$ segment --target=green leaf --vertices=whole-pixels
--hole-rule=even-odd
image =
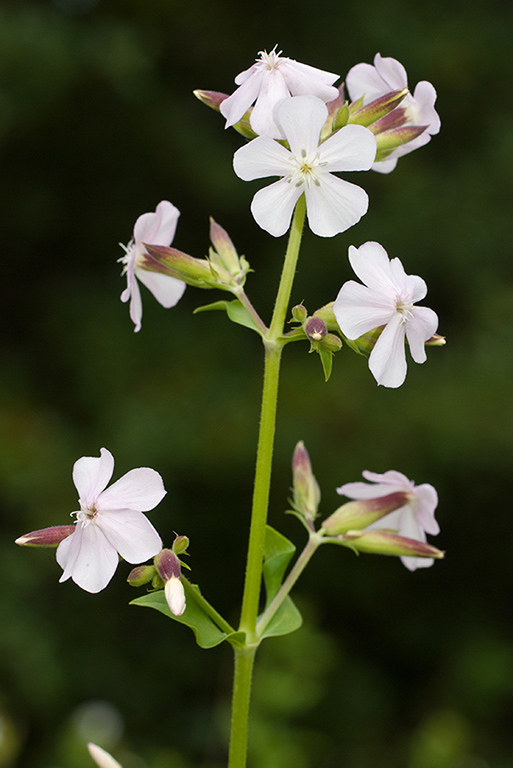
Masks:
[[[195,636],[197,644],[202,648],[208,649],[216,646],[226,640],[235,645],[241,645],[244,641],[244,633],[236,632],[228,634],[221,630],[205,612],[195,599],[195,595],[199,592],[198,588],[183,581],[187,606],[182,616],[176,616],[169,610],[163,590],[149,593],[132,601],[131,604],[152,608],[159,611],[170,618],[191,628]]]
[[[265,538],[263,575],[266,592],[266,608],[274,598],[279,590],[288,565],[296,549],[295,545],[284,536],[267,524]]]
[[[331,375],[332,369],[333,357],[333,353],[329,350],[324,349],[320,347],[318,351],[322,365],[326,382],[328,381]]]
[[[287,596],[275,614],[262,634],[262,639],[266,637],[283,635],[291,633],[295,631],[301,627],[303,619],[299,611],[289,596]]]
[[[233,322],[249,328],[255,331],[261,335],[261,330],[257,325],[252,317],[239,300],[235,300],[229,301],[225,300],[221,300],[216,302],[196,308],[194,314],[205,311],[218,310],[225,310],[229,318]]]

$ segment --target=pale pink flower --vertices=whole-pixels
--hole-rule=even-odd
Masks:
[[[100,457],[83,457],[76,462],[73,469],[73,480],[79,494],[80,510],[73,513],[77,518],[75,531],[61,542],[56,553],[57,561],[64,571],[60,579],[61,583],[71,577],[76,584],[88,592],[95,593],[105,588],[115,572],[119,560],[118,554],[129,563],[138,564],[156,555],[162,548],[161,538],[153,526],[143,513],[156,507],[166,494],[160,474],[151,468],[137,468],[128,472],[107,489],[107,485],[113,473],[115,459],[107,449],[101,448]]]
[[[161,305],[167,308],[175,306],[185,290],[186,284],[182,281],[168,275],[146,270],[140,267],[147,252],[143,244],[169,246],[174,238],[177,222],[180,213],[176,207],[168,201],[164,200],[158,204],[155,212],[146,213],[139,216],[134,227],[133,237],[126,247],[120,244],[127,254],[118,260],[124,264],[122,275],[127,275],[127,286],[121,295],[121,300],[126,303],[130,298],[130,316],[135,326],[134,331],[138,332],[141,328],[142,304],[138,280],[146,286]]]
[[[425,343],[437,330],[438,318],[434,310],[413,305],[427,295],[427,284],[418,276],[406,275],[399,258],[389,259],[385,250],[379,243],[370,241],[358,248],[349,246],[349,260],[354,271],[365,285],[349,280],[341,288],[333,306],[335,317],[342,332],[348,339],[354,340],[380,326],[385,326],[369,356],[369,367],[378,384],[395,389],[404,382],[407,370],[405,350],[405,340],[407,340],[413,360],[419,364],[426,361]]]
[[[420,81],[413,92],[406,95],[399,108],[405,110],[407,121],[406,125],[417,126],[427,126],[425,131],[413,140],[395,149],[383,160],[374,163],[372,169],[387,174],[395,168],[398,158],[429,142],[431,137],[439,132],[441,123],[434,106],[437,94],[432,84],[426,81]],[[374,66],[366,63],[361,63],[353,67],[349,72],[346,79],[346,87],[353,102],[363,96],[366,104],[392,91],[408,88],[407,72],[401,63],[390,57],[382,57],[378,52],[374,59]]]
[[[319,145],[320,133],[328,114],[327,106],[315,96],[298,96],[286,100],[278,107],[277,115],[289,144],[290,150],[269,137],[260,136],[238,150],[234,156],[234,169],[237,175],[245,181],[272,176],[281,176],[280,180],[257,192],[252,200],[251,211],[258,225],[275,237],[285,234],[289,228],[293,211],[299,197],[305,193],[309,226],[314,233],[323,237],[330,237],[344,231],[359,221],[368,209],[368,195],[359,187],[335,176],[331,172],[365,170],[370,168],[376,154],[376,139],[368,129],[361,126],[351,125],[342,128]]]
[[[239,121],[253,103],[255,104],[250,117],[250,125],[257,134],[281,139],[286,138],[275,115],[275,109],[283,100],[292,96],[311,95],[318,97],[325,103],[338,98],[338,89],[332,85],[339,75],[323,71],[311,66],[299,63],[286,57],[281,57],[281,52],[276,53],[276,47],[269,53],[261,51],[255,64],[234,79],[239,88],[220,104],[220,112],[226,119],[227,128]]]
[[[106,751],[93,743],[88,743],[87,747],[92,758],[99,768],[122,768],[122,766]]]
[[[434,515],[438,502],[437,492],[431,484],[416,485],[400,472],[390,470],[382,474],[366,471],[361,474],[369,483],[360,482],[346,483],[337,489],[337,493],[356,500],[375,499],[397,493],[406,493],[410,500],[402,507],[390,513],[368,527],[364,530],[377,529],[384,529],[397,531],[399,535],[421,542],[426,542],[426,533],[434,535],[438,534],[440,529]],[[412,571],[418,568],[427,567],[433,564],[433,558],[421,558],[406,556],[401,556],[401,560],[406,567]]]

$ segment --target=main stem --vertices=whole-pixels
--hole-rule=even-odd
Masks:
[[[269,499],[276,418],[280,365],[283,346],[282,337],[292,286],[297,264],[306,209],[303,195],[297,203],[293,218],[279,287],[269,331],[264,337],[265,354],[264,375],[257,454],[250,531],[241,617],[239,629],[246,633],[246,648],[235,650],[235,665],[233,689],[231,732],[228,768],[246,768],[248,720],[253,663],[258,642],[256,627],[260,596],[265,538]]]

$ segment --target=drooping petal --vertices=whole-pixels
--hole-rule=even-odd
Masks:
[[[395,308],[387,297],[360,284],[353,281],[348,281],[341,288],[333,306],[333,311],[338,324],[343,334],[348,338],[353,340],[372,330],[389,322],[395,311]]]
[[[92,507],[101,493],[106,487],[113,473],[114,467],[114,458],[108,449],[102,448],[100,452],[100,457],[83,457],[75,462],[73,469],[73,481],[78,492],[80,500],[84,506]]]
[[[280,180],[258,191],[253,198],[251,205],[251,211],[258,225],[275,237],[283,236],[289,229],[293,211],[296,203],[302,193],[302,187],[289,183],[285,178]]]
[[[369,201],[367,193],[360,187],[330,174],[324,174],[319,180],[319,185],[313,185],[306,188],[305,193],[307,208],[307,215],[310,228],[316,235],[323,237],[331,237],[346,230],[358,222],[367,211]]]
[[[425,542],[426,538],[425,534],[418,522],[412,510],[405,508],[403,511],[403,516],[401,522],[400,535],[418,541]],[[429,567],[434,563],[434,559],[430,558],[422,558],[402,556],[401,561],[409,571],[413,571],[418,568]]]
[[[429,484],[421,484],[415,488],[415,494],[416,516],[419,523],[423,529],[427,533],[435,535],[440,532],[439,526],[434,516],[436,508],[438,504],[438,496],[434,487]]]
[[[236,175],[243,180],[247,181],[270,176],[287,176],[291,171],[291,153],[284,147],[269,137],[262,136],[253,140],[236,151],[233,160],[233,164]]]
[[[321,130],[327,117],[328,111],[326,105],[316,97],[310,96],[302,96],[287,99],[280,104],[277,110],[278,120],[288,141],[293,155],[300,156],[304,150],[308,156],[317,149]]]
[[[335,99],[338,95],[338,89],[332,85],[340,76],[308,65],[303,64],[291,59],[287,59],[281,66],[282,72],[292,96],[307,95],[313,95],[325,102]]]
[[[396,489],[387,484],[383,484],[377,483],[373,485],[359,481],[360,482],[352,482],[344,484],[336,489],[338,494],[346,496],[352,499],[363,500],[367,499],[380,498],[388,495],[398,490],[402,490],[400,487]]]
[[[413,98],[416,103],[419,115],[418,120],[419,125],[428,124],[427,133],[434,135],[440,131],[441,123],[440,118],[434,106],[437,96],[436,90],[432,84],[426,81],[421,81],[416,85]]]
[[[394,490],[401,490],[407,492],[413,490],[414,485],[404,474],[394,470],[389,470],[384,473],[376,473],[368,470],[364,470],[361,475],[368,481],[376,483],[382,483],[388,486],[389,489],[388,494],[395,491],[390,490],[390,486],[394,486]]]
[[[396,313],[381,333],[369,357],[369,369],[378,383],[383,386],[391,388],[397,388],[404,382],[407,370],[405,351],[405,328],[402,317],[399,313]]]
[[[438,325],[438,318],[435,312],[429,308],[421,307],[414,307],[411,311],[411,316],[406,326],[406,335],[410,349],[411,355],[416,363],[421,363],[425,362],[427,358],[424,343],[436,332]]]
[[[60,579],[61,583],[71,577],[79,587],[91,593],[96,593],[105,588],[113,576],[118,564],[118,556],[116,550],[109,542],[98,526],[93,521],[78,522],[76,532],[62,542],[57,549],[56,555],[57,561],[64,571]]]
[[[145,515],[133,509],[118,509],[97,514],[97,526],[114,549],[128,562],[132,564],[141,563],[156,555],[162,548],[162,541],[158,533]]]
[[[237,77],[235,81],[239,86],[236,91],[221,103],[220,108],[220,112],[226,119],[226,129],[238,122],[257,98],[260,90],[262,78],[264,73],[253,66]]]
[[[355,101],[365,95],[364,103],[369,103],[383,94],[384,90],[384,83],[374,66],[367,63],[360,63],[351,68],[346,77],[345,82],[351,101]]]
[[[101,494],[97,502],[97,509],[103,512],[124,509],[130,509],[144,512],[152,509],[159,504],[166,494],[162,479],[159,473],[150,468],[143,467],[134,469],[126,473]]]
[[[168,201],[164,200],[157,205],[155,212],[142,214],[137,220],[134,227],[134,238],[137,246],[144,242],[149,244],[169,246],[173,239],[176,229],[177,223],[180,213],[176,207]]]
[[[381,78],[385,86],[390,90],[400,90],[408,86],[407,75],[405,68],[399,61],[391,57],[382,57],[378,52],[374,59],[374,65],[378,74]]]
[[[142,303],[140,291],[137,281],[135,277],[135,273],[132,267],[132,273],[128,272],[127,275],[127,287],[120,297],[123,302],[130,300],[129,314],[131,319],[134,324],[134,332],[138,332],[141,328],[142,312]]]
[[[276,111],[279,106],[285,99],[289,100],[290,94],[280,69],[275,69],[268,72],[267,76],[262,79],[260,91],[258,98],[250,116],[250,124],[254,131],[260,136],[265,136],[283,139],[285,136],[276,119],[277,118]]]
[[[160,304],[166,308],[172,307],[176,305],[182,296],[185,290],[186,284],[182,281],[169,275],[153,272],[136,267],[136,275],[139,281],[145,285],[151,292]]]
[[[359,125],[348,125],[339,130],[322,143],[319,149],[319,156],[322,162],[326,163],[326,171],[358,171],[369,170],[374,162],[376,154],[376,138],[369,129]]]

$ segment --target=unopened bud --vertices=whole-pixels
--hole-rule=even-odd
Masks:
[[[221,92],[204,90],[200,89],[197,89],[192,92],[196,97],[200,101],[214,110],[219,112],[221,104],[229,95]]]
[[[216,281],[209,263],[206,259],[197,259],[174,248],[156,245],[144,244],[147,252],[139,266],[144,269],[172,276],[190,285],[202,288],[216,287]]]
[[[313,316],[318,317],[322,319],[326,325],[328,331],[339,331],[339,327],[333,312],[333,308],[334,302],[330,302],[314,312]]]
[[[188,537],[183,535],[182,536],[176,535],[175,541],[173,542],[172,549],[175,554],[178,555],[185,553],[188,547],[190,542]]]
[[[171,612],[176,616],[180,616],[184,611],[186,606],[183,585],[181,581],[181,569],[180,562],[176,554],[172,550],[164,549],[154,558],[154,562],[158,575],[164,584],[164,590],[166,601]]]
[[[308,314],[306,309],[302,303],[293,307],[291,311],[292,315],[293,321],[300,323],[301,325],[307,320]]]
[[[155,567],[151,565],[142,565],[132,569],[127,578],[127,582],[132,586],[137,587],[143,586],[153,580],[156,574]]]
[[[343,534],[350,530],[363,529],[390,513],[404,506],[411,501],[411,496],[405,492],[396,492],[385,496],[348,502],[340,507],[329,517],[323,522],[322,527],[327,534],[331,536]]]
[[[229,284],[233,284],[235,278],[236,284],[240,286],[244,284],[246,275],[250,270],[250,266],[244,256],[239,257],[231,239],[225,229],[216,222],[210,217],[210,237],[213,247],[209,251],[209,261],[213,268],[213,272],[216,273],[220,270],[219,275],[219,280],[224,283]]]
[[[319,316],[313,316],[308,318],[308,319],[304,325],[304,329],[305,333],[311,342],[312,341],[319,342],[327,335],[327,328],[325,322]]]
[[[294,452],[292,464],[293,474],[293,503],[295,511],[306,520],[310,521],[314,520],[317,515],[317,511],[321,496],[319,486],[313,473],[309,456],[302,440],[297,445]]]
[[[442,559],[446,553],[424,542],[404,537],[387,530],[374,529],[369,531],[351,530],[344,535],[337,537],[340,542],[360,552],[393,556],[429,558]]]
[[[76,529],[74,525],[65,525],[63,526],[55,526],[34,531],[26,534],[15,540],[15,543],[21,546],[46,547],[56,547],[65,539],[74,533]]]
[[[408,88],[392,91],[381,96],[364,106],[360,102],[350,105],[349,124],[358,124],[367,127],[374,126],[377,121],[395,112],[400,112],[397,108],[408,93]],[[402,118],[401,126],[405,123],[407,118],[402,116],[396,115],[396,119]]]
[[[425,343],[426,345],[435,346],[444,346],[446,343],[446,339],[445,337],[435,333],[432,337],[429,338]]]

